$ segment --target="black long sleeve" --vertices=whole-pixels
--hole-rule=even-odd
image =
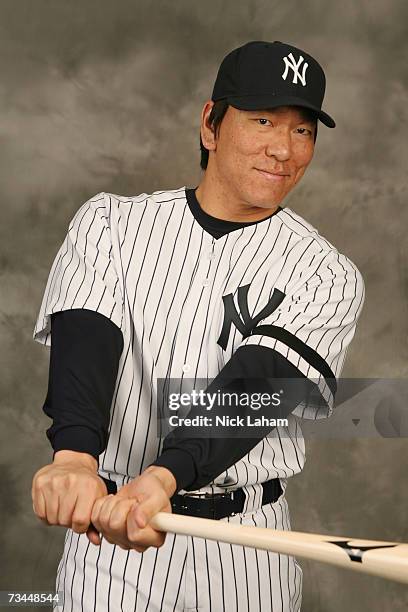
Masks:
[[[51,315],[51,328],[52,338],[50,355],[48,391],[42,410],[54,420],[46,434],[55,452],[64,449],[86,452],[98,459],[98,455],[105,449],[107,440],[110,410],[118,369],[119,360],[123,347],[123,336],[118,327],[103,315],[94,311],[82,309],[60,311]]]
[[[239,394],[266,393],[269,397],[274,393],[279,394],[280,400],[279,406],[264,406],[255,414],[252,407],[236,403],[226,407],[216,402],[210,411],[214,422],[216,416],[240,416],[245,424],[247,417],[260,417],[282,419],[286,417],[303,401],[320,403],[322,399],[314,382],[308,379],[279,353],[266,347],[257,345],[247,345],[237,349],[229,361],[205,390],[205,393],[232,392]],[[275,428],[265,424],[250,428],[233,426],[226,428],[227,437],[194,437],[194,428],[183,425],[178,426],[165,437],[161,455],[151,464],[166,467],[176,476],[177,491],[181,489],[192,491],[208,484],[215,477],[244,456],[262,439]],[[191,418],[203,415],[203,406],[193,406],[187,416]],[[253,436],[248,435],[253,431]],[[197,431],[202,433],[203,429]]]

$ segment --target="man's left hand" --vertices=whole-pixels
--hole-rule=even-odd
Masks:
[[[153,546],[159,548],[164,544],[166,533],[154,529],[148,525],[151,518],[158,512],[172,512],[170,500],[176,489],[176,481],[172,473],[166,468],[159,466],[149,466],[142,474],[126,485],[120,488],[115,495],[108,495],[97,499],[92,507],[91,522],[107,541],[125,550],[134,549],[139,552],[144,552],[148,547]]]

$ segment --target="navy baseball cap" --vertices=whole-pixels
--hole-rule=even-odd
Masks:
[[[214,102],[224,99],[233,107],[244,110],[258,110],[283,106],[301,106],[314,111],[319,119],[328,127],[335,128],[335,120],[321,109],[326,87],[326,78],[322,67],[313,57],[297,47],[278,41],[271,42],[261,41],[251,41],[227,54],[222,61],[218,71],[211,98]]]

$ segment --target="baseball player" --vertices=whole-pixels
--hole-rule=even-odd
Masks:
[[[196,188],[181,187],[130,196],[101,192],[84,203],[72,218],[65,238],[53,262],[32,338],[51,347],[48,391],[43,409],[54,421],[47,434],[54,451],[53,462],[35,473],[32,489],[34,513],[47,524],[67,526],[63,553],[57,571],[56,590],[64,592],[63,610],[86,611],[300,611],[303,573],[295,557],[182,535],[159,533],[149,526],[149,519],[160,511],[171,511],[233,523],[290,530],[290,519],[285,493],[289,478],[304,468],[305,448],[300,419],[329,417],[333,409],[336,385],[364,303],[364,281],[356,265],[294,211],[280,205],[305,172],[313,157],[318,119],[332,129],[336,122],[322,110],[326,79],[320,63],[304,51],[283,42],[252,41],[230,52],[220,64],[211,99],[203,106],[200,132],[202,180]],[[201,379],[207,381],[207,391],[253,388],[249,382],[258,376],[257,391],[276,390],[276,381],[291,380],[284,389],[287,399],[282,408],[288,424],[258,427],[251,437],[240,437],[240,427],[230,428],[224,437],[199,437],[185,424],[163,435],[156,412],[161,392],[160,381],[175,381],[180,391]],[[248,417],[250,410],[236,403],[231,414]],[[201,405],[183,413],[202,415]],[[221,414],[223,406],[216,402],[213,407]]]

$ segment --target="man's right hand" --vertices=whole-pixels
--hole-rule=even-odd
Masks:
[[[89,540],[95,545],[99,545],[101,541],[100,535],[91,523],[91,515],[95,500],[107,494],[106,484],[97,473],[97,461],[93,456],[86,453],[67,450],[62,450],[55,453],[53,463],[43,467],[34,474],[31,491],[34,514],[47,525],[58,525],[69,527],[76,533],[86,533]]]

